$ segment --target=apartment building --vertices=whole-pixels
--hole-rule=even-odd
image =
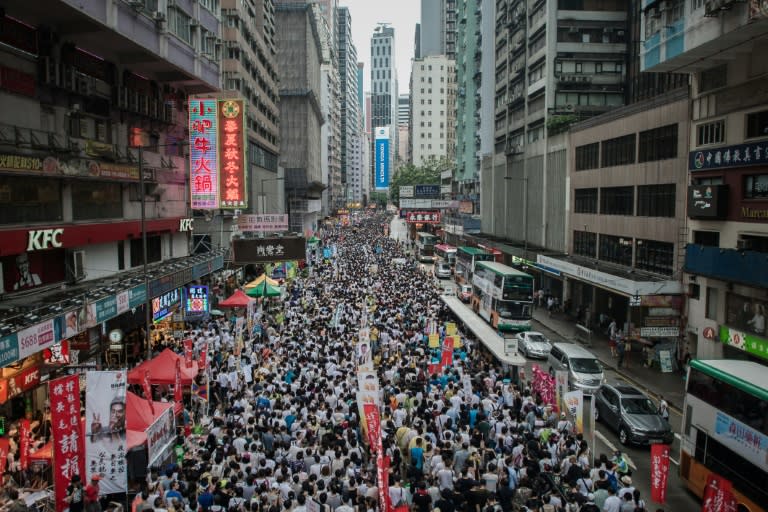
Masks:
[[[419,41],[416,58],[439,55],[443,55],[450,59],[455,60],[457,51],[456,42],[458,26],[457,21],[457,9],[460,2],[456,0],[421,0],[421,20],[428,20],[428,23],[417,24],[417,37]]]
[[[413,155],[413,165],[420,166],[433,157],[438,160],[446,158],[452,161],[455,157],[456,131],[456,81],[455,62],[443,55],[433,55],[414,60],[412,64],[411,82],[412,112],[412,124],[411,128]]]

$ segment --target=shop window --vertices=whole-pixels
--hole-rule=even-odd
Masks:
[[[573,231],[573,254],[594,258],[596,257],[597,239],[597,235],[598,234],[584,231]]]
[[[768,174],[763,174],[759,175],[749,175],[744,178],[743,198],[748,199],[763,199],[768,197]]]
[[[658,274],[669,275],[673,275],[674,249],[673,243],[639,239],[636,242],[636,250],[635,267],[641,269]]]
[[[728,293],[726,297],[726,324],[747,332],[765,335],[766,330],[765,321],[766,309],[768,309],[768,301],[758,300],[754,298]]]
[[[600,191],[600,213],[608,215],[633,215],[634,211],[634,188],[630,186],[626,187],[614,187],[602,188]]]
[[[0,224],[25,224],[39,222],[62,221],[62,210],[61,181],[56,179],[44,178],[8,176],[0,176]]]
[[[575,196],[574,200],[575,204],[575,213],[585,213],[596,214],[598,210],[598,188],[588,188],[586,189],[575,189]]]
[[[91,181],[72,182],[72,204],[74,220],[108,219],[123,218],[121,184]]]
[[[576,147],[575,154],[575,170],[577,171],[595,169],[599,167],[599,143],[594,143]]]
[[[675,217],[676,189],[676,184],[662,184],[660,185],[644,185],[638,186],[638,194],[637,215],[647,217]]]
[[[705,318],[712,320],[717,320],[718,301],[719,290],[717,288],[709,287],[708,285],[706,293],[706,305]]]
[[[719,232],[715,231],[693,231],[693,240],[694,244],[715,247],[719,247]]]
[[[632,262],[632,239],[628,238],[601,234],[599,238],[599,259],[603,261],[615,263],[626,266],[631,266]]]
[[[673,158],[677,158],[678,140],[678,124],[674,124],[639,132],[638,162],[647,162]]]
[[[636,134],[630,134],[624,136],[602,141],[602,152],[601,167],[607,167],[631,164],[635,163],[635,156]]]
[[[768,110],[747,114],[746,119],[747,121],[746,138],[755,138],[768,136]]]
[[[152,263],[161,261],[161,235],[147,235],[147,263]],[[132,268],[143,265],[143,260],[142,239],[140,238],[130,240],[130,264]]]

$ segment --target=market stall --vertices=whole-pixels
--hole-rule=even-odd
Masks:
[[[262,275],[244,286],[245,292],[249,297],[279,297],[282,293],[282,289],[277,281],[269,277],[265,274]]]
[[[248,297],[244,291],[237,289],[231,296],[224,300],[219,302],[218,305],[219,308],[228,308],[247,307],[253,300],[252,298]]]
[[[148,361],[142,363],[128,372],[128,384],[144,384],[145,375],[148,373],[148,380],[151,385],[174,385],[176,381],[176,361],[180,361],[181,386],[190,386],[198,373],[198,366],[196,361],[191,361],[191,367],[186,367],[184,356],[177,354],[170,349],[166,349],[155,357]]]

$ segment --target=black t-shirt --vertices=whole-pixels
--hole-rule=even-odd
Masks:
[[[431,509],[431,497],[428,492],[419,490],[413,496],[412,500],[413,504],[417,506],[420,512],[429,512]]]
[[[84,491],[81,485],[76,486],[71,484],[67,488],[66,493],[67,497],[71,497],[69,504],[69,508],[70,512],[81,512],[83,509],[83,493]]]

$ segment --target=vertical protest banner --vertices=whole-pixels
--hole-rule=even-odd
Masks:
[[[584,434],[584,416],[583,412],[584,406],[584,398],[583,391],[579,390],[564,393],[564,400],[565,410],[570,417],[574,419],[574,432]]]
[[[183,341],[184,348],[185,368],[191,368],[193,364],[193,340],[190,338],[188,338]]]
[[[453,355],[454,343],[452,337],[445,337],[442,348],[440,365],[442,369],[443,368],[452,366],[453,362]]]
[[[702,512],[729,512],[730,504],[732,500],[732,483],[728,480],[714,473],[710,473],[707,478],[707,483],[704,492],[702,503]]]
[[[49,390],[51,417],[51,430],[53,439],[54,487],[56,512],[61,512],[70,506],[64,501],[68,485],[75,474],[83,478],[85,471],[85,460],[83,456],[83,447],[84,443],[80,418],[80,411],[81,405],[79,376],[73,375],[49,381]]]
[[[101,495],[127,492],[126,443],[126,371],[122,371],[91,371],[86,374],[86,417],[85,438],[86,470],[89,475],[97,474],[101,475],[100,490]]]
[[[0,480],[6,469],[7,465],[7,459],[9,451],[9,440],[6,438],[0,438]]]
[[[199,366],[200,370],[207,371],[207,359],[208,343],[204,342],[201,347],[200,351],[199,360]]]
[[[182,393],[181,370],[181,359],[176,359],[175,375],[174,390],[174,399],[177,403],[182,401]]]
[[[28,469],[29,465],[30,441],[30,420],[26,419],[22,419],[19,424],[19,453],[20,451],[19,460],[21,469],[24,470]]]
[[[367,403],[363,405],[365,418],[368,429],[368,440],[371,453],[378,453],[381,442],[380,417],[378,407],[374,404]]]
[[[555,399],[557,408],[559,412],[565,412],[566,410],[564,404],[564,396],[568,391],[568,371],[560,370],[555,370]]]
[[[651,498],[655,503],[664,504],[666,500],[667,485],[670,461],[669,458],[670,446],[665,444],[653,444],[651,447]]]

